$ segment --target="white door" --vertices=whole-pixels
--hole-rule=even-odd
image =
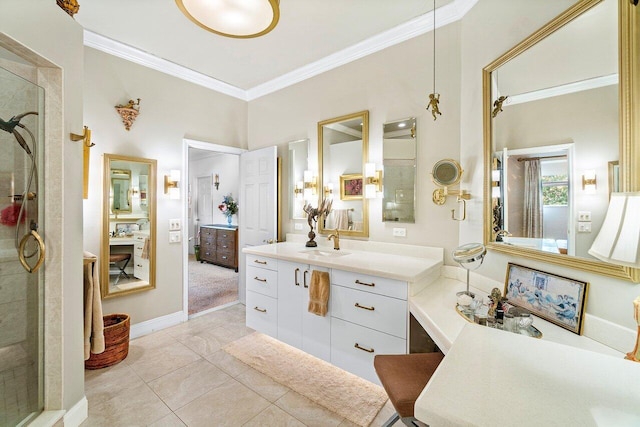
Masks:
[[[192,231],[196,236],[199,231],[200,225],[211,224],[213,220],[212,181],[211,176],[197,177],[196,207],[193,222],[193,226]]]
[[[270,241],[276,241],[277,230],[277,147],[272,146],[240,154],[240,188],[239,219],[239,236],[240,248],[265,244]],[[241,302],[245,302],[245,281],[244,276],[245,255],[240,251],[239,266],[241,272],[240,276],[239,297]]]

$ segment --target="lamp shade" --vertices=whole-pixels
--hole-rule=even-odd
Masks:
[[[588,252],[591,255],[605,262],[628,267],[640,267],[640,192],[632,193],[612,193],[607,213],[600,231]]]

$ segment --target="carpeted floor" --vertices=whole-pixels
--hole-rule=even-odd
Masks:
[[[326,362],[263,334],[255,332],[224,346],[223,350],[257,370],[322,406],[346,418],[357,425],[369,426],[388,399],[383,388],[334,366]]]
[[[193,314],[238,300],[238,273],[231,269],[210,264],[197,262],[194,256],[190,254],[188,266],[189,272],[188,308],[189,314]]]

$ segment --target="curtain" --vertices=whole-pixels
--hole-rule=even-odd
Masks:
[[[523,231],[524,237],[535,238],[542,238],[543,232],[543,219],[542,210],[543,206],[540,169],[540,160],[526,160],[524,166],[524,206]]]

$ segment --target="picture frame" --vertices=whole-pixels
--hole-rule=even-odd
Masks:
[[[129,236],[133,235],[133,232],[139,230],[139,225],[136,223],[116,223],[115,229],[116,235],[124,234],[125,236]]]
[[[358,200],[362,199],[363,195],[363,176],[360,174],[346,174],[340,176],[340,200]]]
[[[589,283],[549,273],[512,263],[508,263],[505,281],[504,294],[509,304],[527,309],[534,315],[544,319],[576,334],[582,335],[585,310],[586,306]]]

